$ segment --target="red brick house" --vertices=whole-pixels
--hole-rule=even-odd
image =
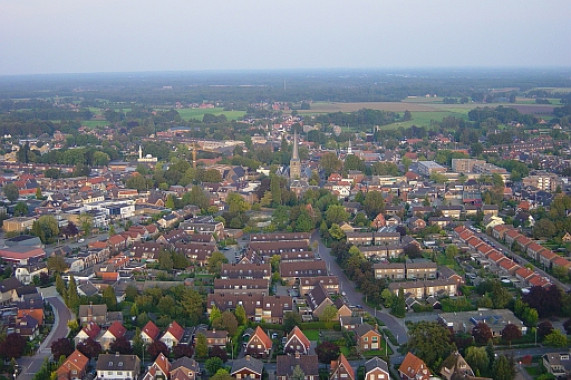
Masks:
[[[357,342],[357,346],[361,352],[372,350],[377,350],[381,348],[382,335],[378,331],[377,326],[373,327],[367,323],[363,323],[354,330]]]
[[[246,345],[246,349],[245,350],[246,354],[255,357],[261,357],[265,358],[270,354],[272,347],[272,341],[269,337],[263,330],[259,325],[250,338]]]
[[[413,354],[409,352],[405,357],[403,361],[398,370],[402,380],[429,380],[431,375],[430,371],[427,365],[421,359],[417,357]]]
[[[354,380],[356,379],[354,370],[353,369],[348,361],[345,356],[341,353],[338,359],[331,361],[330,371],[330,375],[329,380],[338,380],[343,379]]]
[[[56,371],[57,377],[58,380],[67,380],[82,379],[86,374],[89,359],[79,351],[76,349]]]
[[[293,354],[298,353],[308,355],[310,347],[310,342],[308,338],[303,333],[296,325],[288,335],[287,340],[284,346],[284,353],[289,354]]]

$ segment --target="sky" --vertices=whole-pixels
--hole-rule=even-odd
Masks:
[[[306,69],[357,68],[361,69],[455,67],[571,67],[571,0],[192,0],[0,0],[0,75],[113,72]]]

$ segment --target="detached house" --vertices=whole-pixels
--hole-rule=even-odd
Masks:
[[[98,338],[98,341],[104,350],[108,350],[111,344],[117,339],[125,335],[126,329],[120,322],[116,321]]]
[[[383,360],[377,357],[373,357],[365,363],[365,380],[389,380],[390,378],[389,369],[387,363]]]
[[[248,355],[244,357],[239,359],[234,360],[230,374],[234,378],[239,379],[258,380],[262,380],[263,366],[263,362]]]
[[[417,357],[413,354],[409,352],[405,357],[399,368],[399,373],[402,380],[429,380],[431,375],[430,371],[427,365],[421,359]]]
[[[149,321],[143,328],[141,331],[141,338],[146,345],[152,344],[158,337],[160,333],[160,331],[156,325],[151,321]]]
[[[76,349],[56,371],[57,377],[58,380],[75,380],[82,379],[86,375],[89,359],[79,351]]]
[[[78,333],[75,337],[74,341],[76,347],[79,343],[83,342],[88,339],[96,340],[101,330],[99,326],[95,322],[91,321],[86,324]]]
[[[269,337],[263,330],[260,326],[258,326],[249,340],[246,345],[246,349],[245,350],[246,354],[255,357],[266,357],[270,354],[272,347],[272,341]]]
[[[100,354],[97,360],[96,370],[97,372],[97,380],[109,379],[118,380],[131,380],[136,379],[140,371],[140,359],[135,355],[105,354]]]
[[[193,359],[186,357],[181,357],[171,364],[170,380],[195,380],[200,373],[200,367],[198,363]]]
[[[372,350],[379,350],[381,347],[382,335],[378,331],[377,326],[373,327],[367,323],[363,323],[354,330],[357,341],[357,345],[361,352]]]
[[[284,346],[284,354],[293,354],[297,353],[305,355],[309,354],[310,345],[310,341],[303,333],[296,325],[288,335],[287,340]]]
[[[338,359],[331,361],[330,371],[331,373],[329,379],[332,380],[341,380],[339,379],[355,380],[356,378],[355,373],[353,369],[348,361],[345,356],[341,353]]]
[[[168,327],[166,332],[164,334],[160,339],[170,349],[176,345],[180,342],[184,335],[184,329],[174,320]]]
[[[299,366],[305,375],[304,380],[319,380],[319,364],[317,355],[297,355],[281,355],[277,356],[276,375],[277,380],[288,380],[292,378],[293,370]]]

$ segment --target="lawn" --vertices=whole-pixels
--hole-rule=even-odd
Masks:
[[[241,119],[245,115],[246,111],[224,111],[223,108],[200,109],[196,108],[185,108],[176,110],[179,114],[183,120],[187,121],[193,119],[201,120],[205,114],[213,114],[217,116],[221,115],[221,114],[225,115],[228,120],[237,120]]]
[[[319,330],[304,330],[303,332],[310,341],[318,341],[319,339]]]
[[[90,128],[94,128],[102,126],[106,126],[110,123],[104,120],[89,120],[87,121],[82,121],[81,124]]]

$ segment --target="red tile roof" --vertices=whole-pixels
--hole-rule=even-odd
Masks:
[[[272,341],[269,337],[263,330],[259,325],[255,330],[254,333],[250,339],[250,340],[255,336],[257,336],[264,344],[266,348],[271,348],[272,346]]]
[[[169,326],[167,330],[177,341],[181,340],[184,334],[184,329],[175,321],[173,321]]]
[[[402,363],[399,368],[399,371],[409,378],[417,380],[429,380],[430,376],[430,371],[425,363],[421,359],[417,357],[413,354],[409,352],[405,357]]]
[[[150,339],[154,341],[158,336],[160,332],[159,328],[151,321],[147,322],[147,323],[142,330],[142,333],[145,333]]]
[[[122,337],[127,332],[126,328],[118,321],[114,321],[108,329],[108,333],[109,332],[116,338]]]

